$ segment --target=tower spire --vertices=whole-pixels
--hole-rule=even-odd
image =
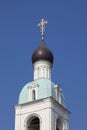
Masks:
[[[39,22],[38,27],[40,27],[41,37],[42,35],[42,40],[44,40],[44,38],[45,26],[48,22],[49,21],[47,21],[43,19],[42,19],[40,23]]]

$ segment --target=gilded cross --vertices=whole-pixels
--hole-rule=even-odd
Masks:
[[[41,31],[42,41],[44,38],[45,26],[46,23],[47,25],[48,21],[45,21],[43,18],[40,23],[39,22],[38,27],[40,27]]]

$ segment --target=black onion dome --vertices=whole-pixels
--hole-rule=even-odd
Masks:
[[[32,57],[32,63],[34,64],[36,61],[43,60],[49,61],[52,65],[53,63],[54,58],[52,53],[45,45],[44,40],[42,40],[40,46],[33,52]]]

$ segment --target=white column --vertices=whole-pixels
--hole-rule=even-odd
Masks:
[[[21,106],[17,106],[17,108],[15,105],[15,130],[21,130]]]
[[[41,60],[42,61],[38,61],[34,63],[34,80],[40,78],[46,78],[51,79],[51,63],[50,62]]]
[[[63,130],[69,130],[69,124],[67,120],[65,119],[63,119]]]

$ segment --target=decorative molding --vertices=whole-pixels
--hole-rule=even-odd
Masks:
[[[34,79],[42,78],[46,78],[51,79],[51,64],[49,62],[45,61],[38,61],[38,62],[34,64]]]
[[[30,84],[28,87],[28,89],[33,89],[37,87],[39,87],[39,85],[38,84],[34,82],[35,83]]]

